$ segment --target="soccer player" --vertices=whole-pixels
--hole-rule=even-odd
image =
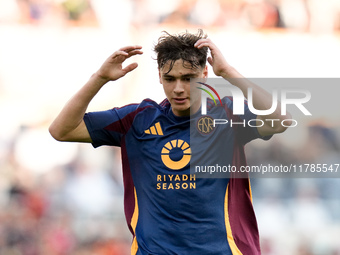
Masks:
[[[243,78],[233,67],[229,65],[216,45],[200,29],[197,34],[187,33],[172,35],[166,33],[160,37],[154,49],[157,55],[159,78],[167,98],[159,104],[149,99],[144,100],[138,104],[131,104],[105,111],[85,113],[88,105],[101,88],[110,81],[115,81],[137,68],[137,63],[132,63],[123,68],[122,64],[126,59],[142,53],[142,46],[130,46],[124,47],[113,53],[64,107],[48,129],[55,140],[92,143],[94,147],[109,145],[121,147],[123,170],[125,215],[129,228],[133,235],[131,254],[216,254],[260,254],[259,235],[253,207],[250,187],[248,178],[199,178],[190,171],[191,152],[190,143],[190,124],[194,116],[189,114],[199,112],[201,105],[199,93],[190,90],[190,78],[204,78],[208,77],[207,60],[216,75],[229,81],[247,96],[248,88],[252,88],[254,108],[260,110],[270,109],[271,103],[271,95],[258,86]],[[280,121],[271,122],[263,121],[263,125],[244,128],[228,128],[216,127],[213,135],[223,146],[223,152],[210,150],[206,153],[213,157],[222,153],[231,165],[240,166],[246,164],[243,147],[248,142],[257,138],[267,139],[273,134],[282,132],[287,128],[280,125]],[[208,115],[237,120],[264,119],[286,120],[288,116],[281,116],[279,107],[269,116],[256,116],[249,111],[245,102],[245,116],[232,116],[232,99],[225,97],[221,105],[208,107]]]

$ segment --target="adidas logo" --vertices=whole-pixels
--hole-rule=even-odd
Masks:
[[[160,135],[163,135],[162,129],[160,123],[161,122],[157,122],[157,123],[144,131],[147,134],[158,135],[162,136]]]

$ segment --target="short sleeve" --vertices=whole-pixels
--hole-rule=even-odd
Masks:
[[[126,134],[131,127],[133,122],[134,116],[138,106],[137,104],[133,104],[118,108],[114,108],[106,111],[92,112],[86,113],[84,116],[84,121],[92,140],[92,146],[97,147],[104,145],[120,146],[122,137]]]

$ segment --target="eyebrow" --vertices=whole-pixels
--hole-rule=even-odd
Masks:
[[[194,78],[198,76],[198,74],[196,73],[187,73],[189,74],[184,74],[179,77],[183,78]],[[163,74],[163,77],[168,78],[170,78],[175,77],[175,76],[167,74]]]

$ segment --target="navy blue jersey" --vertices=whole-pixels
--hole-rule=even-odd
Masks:
[[[216,254],[260,254],[258,230],[255,216],[252,205],[251,191],[248,178],[199,178],[189,169],[192,162],[192,149],[190,145],[190,125],[196,125],[197,119],[193,117],[179,117],[174,115],[167,99],[160,104],[146,98],[141,104],[133,104],[105,111],[88,113],[83,117],[93,142],[93,146],[110,145],[121,147],[123,170],[124,190],[124,204],[126,219],[134,238],[131,249],[131,254]],[[216,127],[211,137],[203,135],[194,134],[206,144],[218,141],[225,143],[224,157],[227,163],[239,166],[246,164],[243,146],[251,140],[260,137],[256,128],[226,127]],[[246,108],[246,114],[241,117],[232,115],[232,99],[227,97],[223,99],[223,106],[208,107],[208,115],[236,121],[247,120],[257,118]],[[203,146],[196,149],[196,158],[210,158],[217,154],[207,146]]]

